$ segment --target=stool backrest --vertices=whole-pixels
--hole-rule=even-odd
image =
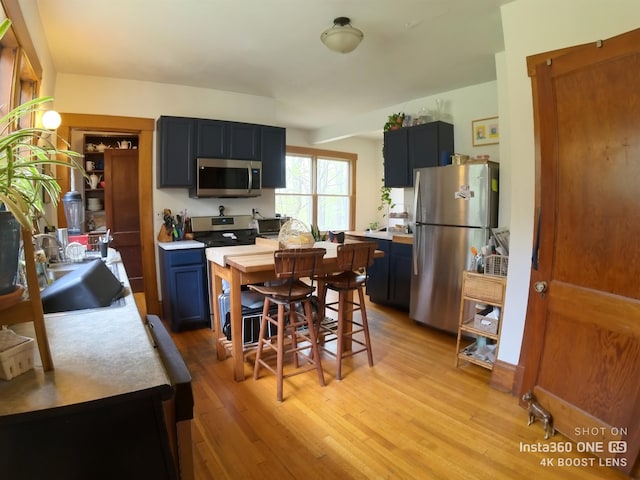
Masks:
[[[374,253],[377,246],[376,242],[367,241],[365,242],[357,242],[342,244],[337,247],[337,258],[338,268],[343,271],[353,271],[367,268],[372,265],[374,258]]]
[[[285,249],[274,251],[275,272],[278,279],[285,279],[296,280],[302,277],[313,277],[326,252],[325,248],[295,248],[291,249]]]

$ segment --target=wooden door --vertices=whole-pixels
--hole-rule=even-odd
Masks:
[[[531,285],[520,366],[520,394],[532,389],[541,404],[551,411],[558,431],[577,442],[593,442],[601,463],[616,467],[628,474],[639,470],[640,429],[640,251],[637,247],[640,239],[640,29],[602,42],[580,46],[535,67],[533,86],[537,150],[536,227],[539,248],[534,247]]]
[[[144,291],[140,226],[138,176],[138,152],[134,149],[110,149],[105,152],[105,211],[107,227],[111,229],[111,234],[113,238],[112,247],[119,251],[128,275],[132,290],[136,292]]]

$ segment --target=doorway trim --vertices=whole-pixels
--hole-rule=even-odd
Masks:
[[[57,132],[61,140],[70,142],[72,130],[83,130],[116,132],[126,134],[137,134],[139,138],[138,188],[139,192],[139,209],[142,263],[144,282],[144,290],[147,313],[154,314],[159,314],[160,310],[155,259],[155,242],[153,224],[153,135],[155,127],[155,120],[146,118],[113,116],[104,115],[61,113],[62,122]],[[63,169],[59,181],[62,191],[68,191],[70,187],[70,169]],[[61,202],[57,209],[57,217],[59,226],[66,222]],[[65,145],[58,145],[62,148],[69,148]]]

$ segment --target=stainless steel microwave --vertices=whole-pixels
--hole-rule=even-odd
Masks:
[[[254,197],[261,196],[262,162],[258,161],[205,158],[197,158],[196,165],[196,187],[189,190],[190,197]]]

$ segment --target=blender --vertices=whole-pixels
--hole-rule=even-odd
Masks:
[[[77,235],[82,233],[82,228],[84,221],[84,207],[82,197],[80,193],[76,191],[70,191],[63,196],[62,200],[64,207],[64,211],[67,223],[68,235]]]

